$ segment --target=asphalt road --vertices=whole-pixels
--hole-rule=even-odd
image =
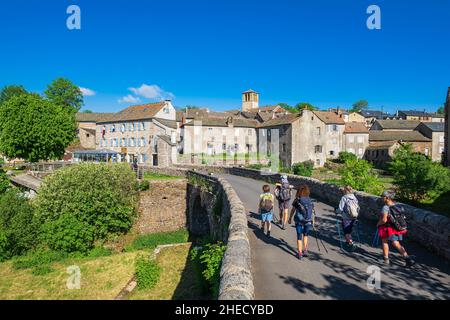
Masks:
[[[252,251],[252,264],[256,299],[365,299],[450,299],[450,266],[446,261],[433,255],[415,243],[408,242],[404,244],[409,253],[416,256],[417,265],[409,269],[404,267],[404,260],[396,253],[390,255],[392,266],[384,266],[381,261],[382,257],[381,248],[372,248],[372,244],[375,228],[373,222],[359,221],[360,246],[352,253],[341,250],[336,225],[336,217],[331,206],[315,201],[317,217],[316,226],[319,232],[319,237],[327,248],[328,254],[320,243],[320,252],[313,232],[309,240],[310,257],[299,260],[295,257],[296,250],[296,230],[290,225],[284,231],[274,223],[270,239],[259,229],[260,222],[256,214],[258,201],[264,182],[231,175],[222,175],[234,188],[245,206],[248,216],[249,235]],[[369,289],[367,282],[370,274],[366,272],[369,266],[380,267],[381,289]],[[278,207],[274,216],[279,217]]]

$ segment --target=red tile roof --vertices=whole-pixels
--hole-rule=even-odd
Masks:
[[[345,128],[344,133],[369,133],[369,131],[365,125],[365,123],[359,122],[347,122],[349,123],[345,123]]]
[[[320,120],[326,124],[340,124],[344,125],[345,123],[343,118],[339,115],[334,112],[322,111],[313,111],[313,112]]]

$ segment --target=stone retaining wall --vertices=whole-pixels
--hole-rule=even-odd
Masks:
[[[450,219],[442,215],[437,214],[433,212],[421,209],[405,204],[400,204],[405,208],[409,229],[408,238],[414,240],[445,259],[450,260]],[[330,205],[337,207],[342,195],[338,186],[322,182],[316,179],[292,175],[288,175],[289,182],[295,186],[303,184],[308,185],[313,196],[317,199]],[[361,209],[361,215],[365,218],[372,220],[377,220],[377,217],[383,204],[382,198],[380,197],[357,191],[355,194],[359,201]],[[280,174],[274,174],[266,173],[261,175],[261,171],[244,168],[235,167],[228,169],[228,173],[235,175],[261,180],[273,183],[278,182],[280,178]]]
[[[168,232],[178,230],[187,227],[186,206],[187,183],[184,178],[179,180],[157,181],[150,181],[150,190],[140,192],[139,213],[139,219],[136,226],[137,231],[141,234],[160,232]]]
[[[249,300],[254,299],[254,291],[253,280],[251,270],[251,252],[250,245],[247,233],[247,218],[244,206],[236,193],[232,187],[225,179],[219,178],[193,171],[186,173],[189,180],[195,179],[201,182],[202,186],[197,186],[201,193],[207,198],[206,194],[211,193],[216,197],[221,196],[221,211],[219,220],[213,217],[210,218],[210,227],[215,238],[220,239],[228,245],[224,255],[220,274],[221,278],[220,283],[219,296],[219,300]],[[217,215],[218,213],[211,213],[211,201],[206,201],[205,206],[209,207],[209,216]]]

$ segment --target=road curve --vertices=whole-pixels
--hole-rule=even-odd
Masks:
[[[450,267],[447,261],[437,257],[414,243],[405,243],[407,250],[417,258],[417,264],[411,270],[403,267],[404,262],[398,254],[391,254],[392,266],[388,267],[381,264],[381,249],[371,247],[375,230],[373,223],[361,221],[359,233],[361,240],[360,247],[352,253],[341,250],[336,226],[336,220],[333,208],[323,203],[314,202],[318,218],[316,224],[321,239],[328,250],[326,254],[321,243],[320,252],[312,233],[309,246],[310,256],[299,261],[295,256],[296,248],[296,240],[295,229],[289,225],[283,232],[276,224],[272,225],[272,234],[269,239],[259,228],[260,222],[255,214],[263,182],[233,175],[221,175],[233,186],[245,206],[248,216],[249,235],[252,251],[252,262],[255,291],[255,298],[272,300],[281,299],[315,299],[450,299]],[[380,267],[381,289],[369,289],[367,282],[369,275],[366,270],[370,266]],[[275,209],[275,216],[279,217],[278,209]]]

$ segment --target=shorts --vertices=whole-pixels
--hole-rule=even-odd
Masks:
[[[312,223],[308,223],[304,224],[300,223],[298,224],[296,224],[295,229],[296,227],[297,236],[297,240],[302,240],[303,236],[308,236],[312,227]]]
[[[352,229],[354,225],[355,221],[356,220],[343,220],[342,226],[343,224],[343,229],[344,235],[347,235],[352,233]]]
[[[401,234],[394,234],[389,237],[389,241],[402,241],[403,239],[403,235]]]
[[[288,209],[289,209],[289,201],[280,201],[279,199],[279,210],[282,211]]]
[[[261,213],[261,218],[262,222],[272,222],[273,218],[273,216],[272,212],[269,212],[265,213]]]

